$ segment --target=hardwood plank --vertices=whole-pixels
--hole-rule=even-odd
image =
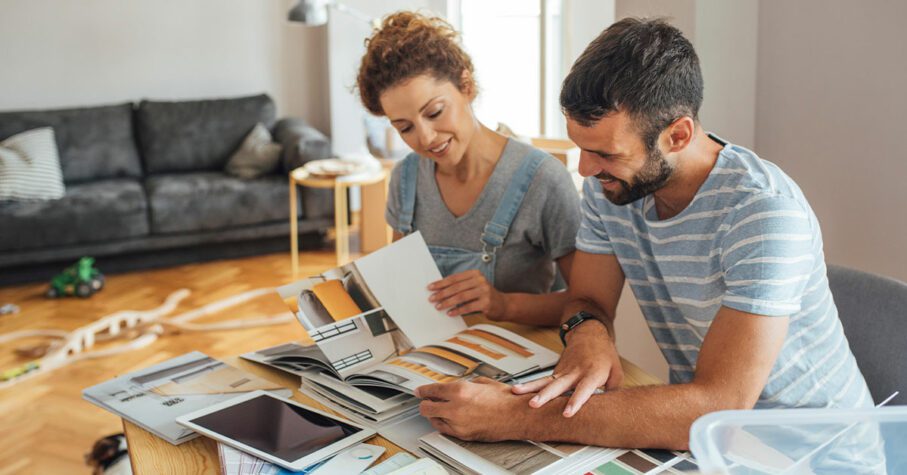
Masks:
[[[278,326],[232,331],[170,333],[145,348],[112,357],[81,361],[55,371],[22,382],[0,393],[0,474],[89,473],[83,458],[97,438],[123,431],[121,419],[82,400],[81,391],[85,388],[130,371],[194,350],[201,350],[216,358],[223,358],[304,337],[304,332],[296,322]],[[73,298],[54,300],[44,298],[45,284],[37,284],[0,288],[0,304],[14,303],[22,307],[19,314],[0,316],[0,333],[29,329],[75,329],[120,310],[143,310],[159,306],[170,293],[186,287],[193,293],[181,303],[173,315],[249,290],[280,285],[291,280],[289,252],[248,258],[187,265],[164,269],[108,276],[105,289],[88,299]],[[196,323],[286,313],[286,307],[275,293],[273,298],[264,297],[229,309],[216,316],[199,318]],[[309,251],[300,253],[301,276],[317,274],[336,265],[332,251]],[[0,346],[0,368],[5,369],[30,361],[13,353],[14,348],[43,341],[33,338]],[[206,470],[208,461],[199,459],[193,469]],[[103,259],[97,264],[103,270]],[[99,343],[95,348],[107,347]]]

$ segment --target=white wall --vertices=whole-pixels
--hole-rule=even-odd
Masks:
[[[844,0],[798,0],[796,9],[782,2],[765,1],[760,3],[757,94],[756,149],[761,156],[778,164],[800,184],[822,225],[827,261],[907,280],[907,252],[903,249],[907,234],[907,186],[903,186],[907,171],[904,112],[907,108],[907,38],[902,31],[907,12],[907,1],[852,2]]]
[[[362,56],[365,52],[364,40],[371,34],[371,26],[359,18],[348,13],[331,9],[327,29],[327,65],[328,77],[325,94],[329,97],[330,124],[326,131],[332,138],[332,145],[336,154],[367,153],[363,117],[367,114],[356,93],[351,91],[355,85],[359,66]],[[429,15],[446,16],[446,0],[345,0],[343,4],[371,17],[378,18],[399,10],[417,10]]]
[[[349,93],[362,52],[362,41],[369,33],[371,27],[342,13],[332,11],[333,26],[310,27],[285,20],[294,0],[0,0],[0,65],[0,110],[74,107],[149,99],[173,100],[246,95],[266,92],[274,98],[280,116],[299,116],[330,136],[332,103],[341,117],[336,122],[342,125],[350,110],[358,105],[358,100]],[[447,7],[447,0],[349,0],[344,3],[377,17],[399,9],[418,9],[443,15]],[[337,127],[341,142],[346,134],[362,137],[361,124]],[[329,73],[339,80],[329,83]]]
[[[0,60],[0,110],[78,106],[138,100],[142,98],[175,99],[232,96],[268,92],[276,100],[280,114],[302,115],[320,127],[324,127],[325,96],[320,93],[325,87],[324,79],[317,73],[324,62],[324,31],[299,27],[286,22],[289,0],[128,0],[1,0],[0,6]]]

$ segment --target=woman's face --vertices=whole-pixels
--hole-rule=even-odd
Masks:
[[[450,81],[422,74],[385,90],[379,97],[383,110],[408,146],[420,155],[434,160],[441,165],[456,166],[462,159],[470,141],[478,126],[472,111],[470,95],[461,91]]]

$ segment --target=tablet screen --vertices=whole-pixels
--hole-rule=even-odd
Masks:
[[[192,420],[195,424],[288,462],[297,460],[361,430],[355,427],[342,422],[268,396],[259,396],[237,404]]]

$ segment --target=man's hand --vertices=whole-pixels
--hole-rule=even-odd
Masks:
[[[507,440],[521,440],[527,437],[521,430],[522,422],[519,412],[526,412],[525,403],[529,396],[515,396],[511,394],[509,386],[480,376],[472,381],[462,381],[450,383],[425,385],[416,389],[416,396],[423,399],[420,405],[420,413],[429,420],[433,427],[442,433],[466,440],[496,441]]]
[[[479,270],[474,269],[452,275],[428,285],[428,289],[433,292],[429,299],[437,309],[446,310],[449,316],[458,316],[478,312],[482,313],[491,320],[501,320],[506,313],[507,307],[506,296],[494,288]]]
[[[539,391],[529,402],[530,407],[537,408],[570,389],[574,390],[563,412],[564,417],[572,417],[593,394],[597,388],[615,389],[621,386],[623,373],[617,351],[605,325],[597,320],[587,320],[567,334],[567,345],[551,377],[514,386],[512,390],[514,394],[524,394]]]

